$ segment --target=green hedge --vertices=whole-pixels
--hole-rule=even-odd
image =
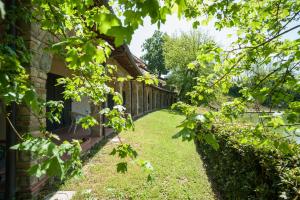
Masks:
[[[215,128],[213,132],[221,147],[216,151],[204,141],[197,141],[199,151],[205,161],[208,172],[221,195],[225,199],[300,199],[300,148],[295,142],[282,138],[282,136],[272,133],[262,135],[257,133],[253,130],[248,130],[244,128],[226,128]]]

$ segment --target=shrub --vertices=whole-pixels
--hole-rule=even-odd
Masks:
[[[233,128],[223,127],[213,128],[213,133],[218,141],[219,145],[219,149],[215,150],[203,140],[197,141],[199,151],[206,163],[208,172],[220,193],[224,199],[300,199],[300,147],[294,141],[283,138],[281,134],[271,133],[258,134],[254,129],[250,129],[237,127]]]

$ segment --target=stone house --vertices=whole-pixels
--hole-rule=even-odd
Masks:
[[[0,199],[31,199],[35,197],[48,180],[46,176],[39,178],[27,175],[27,169],[36,161],[27,153],[9,150],[9,147],[16,143],[17,140],[14,132],[8,124],[2,111],[8,109],[0,104],[0,190]],[[50,35],[40,29],[37,24],[31,24],[26,28],[27,32],[26,36],[29,41],[29,48],[35,53],[31,60],[30,66],[27,68],[31,81],[40,97],[47,100],[63,100],[62,92],[64,87],[56,86],[56,78],[70,76],[71,72],[66,68],[62,58],[50,54],[44,50],[46,45],[41,41],[46,41]],[[83,151],[86,151],[114,131],[102,126],[103,120],[103,116],[97,115],[97,109],[90,105],[88,99],[83,97],[81,102],[64,101],[64,106],[61,124],[51,124],[45,118],[42,122],[46,124],[48,130],[52,131],[60,136],[62,140],[75,138],[83,140],[82,147]],[[165,81],[160,78],[158,86],[151,86],[138,82],[134,80],[121,83],[111,83],[114,88],[122,94],[127,112],[131,113],[134,118],[137,118],[155,110],[170,106],[176,99],[176,94],[165,88]],[[147,67],[141,60],[132,55],[127,45],[124,45],[114,50],[107,63],[117,65],[117,76],[124,76],[129,75],[135,78],[147,72]],[[37,120],[29,110],[23,106],[14,106],[9,110],[12,110],[12,121],[20,132],[30,132],[37,135],[39,134],[39,128]],[[77,128],[71,127],[72,132],[76,132],[76,134],[71,134],[69,130],[72,123],[72,113],[87,114],[95,115],[101,124],[86,131],[79,127]],[[109,96],[106,106],[113,106],[112,101]]]

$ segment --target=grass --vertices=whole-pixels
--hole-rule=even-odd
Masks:
[[[60,190],[73,190],[77,191],[74,199],[136,199],[193,199],[202,200],[216,199],[212,189],[204,168],[203,163],[196,151],[195,146],[193,142],[182,142],[181,140],[172,138],[179,130],[176,126],[184,119],[183,116],[169,112],[168,110],[162,110],[150,114],[136,121],[136,129],[132,132],[125,132],[120,134],[123,141],[132,145],[138,152],[140,159],[149,160],[154,168],[153,176],[154,180],[147,183],[147,173],[133,163],[129,164],[127,173],[121,174],[116,172],[116,165],[120,160],[108,154],[117,143],[109,142],[87,162],[83,169],[84,177],[77,179],[71,179],[61,186]]]

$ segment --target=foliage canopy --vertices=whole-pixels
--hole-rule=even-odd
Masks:
[[[159,75],[168,73],[167,72],[167,70],[165,66],[165,63],[163,55],[163,47],[165,40],[165,35],[161,32],[156,30],[152,36],[150,38],[146,39],[142,46],[145,53],[142,57],[142,59],[146,61],[147,65],[147,68],[153,73],[155,73]]]
[[[206,68],[200,68],[200,67],[195,70],[193,69],[196,67],[194,61],[197,59],[198,55],[205,53],[208,48],[216,47],[217,46],[211,38],[197,30],[194,30],[186,33],[181,31],[180,35],[166,36],[163,48],[164,60],[165,60],[166,68],[171,71],[168,77],[168,83],[175,86],[179,92],[179,98],[186,101],[189,99],[186,95],[187,93],[192,91],[193,87],[196,83],[195,78],[201,75],[204,76],[213,70],[209,68],[210,63],[206,63]]]

